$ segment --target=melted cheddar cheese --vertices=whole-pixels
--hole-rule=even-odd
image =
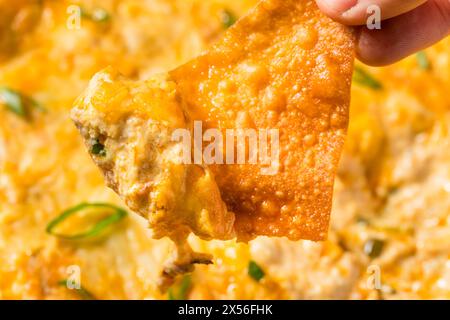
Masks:
[[[191,0],[152,0],[14,1],[0,0],[0,87],[8,87],[34,99],[45,108],[45,113],[31,105],[26,120],[0,102],[0,299],[79,299],[77,293],[58,284],[61,280],[69,277],[73,269],[80,271],[81,283],[96,299],[165,299],[157,287],[161,264],[173,253],[174,245],[167,239],[153,240],[144,219],[130,215],[119,224],[103,239],[90,243],[62,241],[44,232],[48,223],[66,209],[81,202],[100,201],[126,206],[105,184],[103,178],[91,160],[68,114],[73,102],[96,72],[110,65],[132,80],[144,80],[156,73],[170,70],[192,58],[211,45],[225,29],[224,16],[243,16],[257,1]],[[329,239],[319,243],[260,237],[246,244],[229,241],[203,241],[191,235],[189,241],[194,250],[209,253],[215,257],[213,265],[197,267],[193,274],[188,299],[265,299],[390,298],[413,299],[450,298],[450,99],[447,92],[450,85],[450,41],[448,37],[425,52],[432,66],[428,71],[419,67],[415,55],[386,68],[363,68],[383,85],[380,91],[359,83],[353,84],[348,138],[336,181]],[[248,262],[254,259],[265,272],[265,277],[258,282],[248,276]],[[90,14],[80,19],[80,28],[72,28],[72,4],[77,4]],[[372,286],[375,267],[381,272],[381,289]],[[92,19],[92,13],[100,9],[107,13],[107,19]],[[382,250],[374,250],[374,240],[383,243]]]

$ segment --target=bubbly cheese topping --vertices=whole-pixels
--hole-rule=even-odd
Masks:
[[[47,224],[67,208],[85,201],[102,201],[126,206],[104,183],[104,179],[86,151],[81,139],[68,114],[73,102],[96,72],[111,64],[127,77],[144,80],[156,72],[165,72],[192,58],[211,45],[224,30],[223,19],[225,11],[239,17],[255,4],[254,0],[170,0],[76,1],[88,11],[103,8],[111,16],[106,24],[82,18],[80,29],[67,29],[68,7],[75,1],[0,0],[0,87],[7,86],[35,99],[47,109],[45,113],[31,107],[31,121],[25,121],[0,102],[0,298],[5,299],[81,298],[77,293],[57,283],[79,270],[82,286],[98,299],[143,299],[168,298],[156,289],[161,267],[175,249],[169,240],[153,240],[144,219],[130,215],[102,241],[88,244],[60,241],[45,232]],[[450,41],[448,37],[425,52],[432,69],[422,70],[414,55],[392,66],[376,69],[359,65],[383,85],[382,91],[354,82],[348,137],[336,181],[329,239],[321,243],[260,238],[245,244],[228,241],[203,241],[191,235],[189,241],[194,250],[209,253],[215,257],[213,266],[198,266],[192,274],[191,288],[187,297],[191,299],[325,298],[385,298],[414,299],[449,298],[450,278],[449,246],[450,232],[450,184],[449,160],[450,126],[448,89],[450,85]],[[254,260],[266,273],[259,283],[248,275],[249,260]],[[378,265],[381,275],[381,290],[373,286],[373,275]],[[384,245],[378,257],[372,249],[373,239],[383,240]]]

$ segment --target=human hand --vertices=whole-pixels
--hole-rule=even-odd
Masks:
[[[393,63],[415,52],[432,45],[450,34],[450,0],[315,0],[321,10],[335,20],[347,25],[356,26],[358,31],[357,56],[363,62],[370,65],[378,66]],[[370,30],[367,26],[367,20],[371,13],[367,9],[372,5],[376,5],[380,9],[381,17],[381,28]]]

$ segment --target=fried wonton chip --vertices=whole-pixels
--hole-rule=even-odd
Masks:
[[[239,240],[249,240],[259,235],[272,236],[285,236],[293,240],[303,239],[322,240],[326,237],[331,206],[334,178],[347,128],[351,80],[354,56],[354,39],[350,29],[332,21],[321,13],[313,0],[263,0],[248,14],[227,31],[222,40],[201,56],[171,72],[171,77],[177,84],[177,89],[189,118],[202,121],[204,129],[215,128],[221,129],[234,128],[277,129],[279,133],[279,156],[273,165],[277,172],[270,174],[264,173],[259,165],[245,164],[225,165],[215,164],[210,166],[220,190],[222,198],[229,210],[235,213],[235,230]]]

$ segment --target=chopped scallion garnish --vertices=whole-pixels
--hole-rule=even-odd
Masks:
[[[367,218],[360,216],[359,215],[356,219],[356,221],[358,224],[367,225],[369,224],[369,220]]]
[[[230,11],[228,10],[223,10],[221,14],[222,23],[224,28],[228,28],[232,26],[237,20],[236,16]]]
[[[100,156],[106,156],[106,150],[104,145],[97,140],[96,139],[92,145],[91,150],[91,152],[92,154]]]
[[[369,73],[363,69],[359,67],[356,66],[354,70],[353,79],[355,82],[361,85],[369,87],[375,90],[381,90],[383,87],[381,83]]]
[[[109,22],[111,18],[111,15],[105,9],[101,8],[96,8],[94,9],[90,12],[83,8],[81,8],[81,17],[90,20],[94,22],[101,23]]]
[[[171,300],[186,300],[189,292],[192,286],[192,280],[190,275],[185,275],[182,279],[180,283],[173,286],[168,290],[168,299]]]
[[[28,117],[28,109],[30,106],[34,107],[40,111],[45,112],[45,108],[32,98],[21,93],[20,92],[7,87],[0,87],[0,99],[10,111],[21,117],[26,118]]]
[[[90,292],[80,285],[79,288],[80,289],[73,288],[75,289],[70,288],[68,279],[63,279],[58,282],[58,285],[63,286],[65,286],[68,290],[72,290],[76,292],[80,297],[81,299],[86,300],[96,300],[95,298]]]
[[[368,239],[364,245],[364,253],[371,258],[374,259],[380,256],[383,250],[385,243],[383,240],[377,239]]]
[[[101,23],[109,21],[111,17],[109,13],[104,9],[100,8],[96,8],[98,9],[94,9],[90,16],[91,16],[91,19],[96,22],[101,22]]]
[[[418,64],[421,69],[426,70],[430,70],[431,68],[431,64],[425,51],[421,51],[416,54],[416,59]]]
[[[250,261],[248,267],[248,275],[258,282],[265,276],[265,273],[259,265],[254,261]]]
[[[3,87],[1,88],[0,89],[0,98],[8,109],[14,113],[22,117],[26,117],[27,113],[23,99],[21,94],[18,92],[9,88]]]
[[[118,222],[126,216],[127,212],[123,209],[111,204],[105,203],[83,203],[68,209],[49,223],[46,229],[47,233],[66,240],[80,240],[93,237],[98,235],[108,227]],[[72,231],[77,227],[69,225],[69,229],[73,228],[68,232],[59,232],[55,230],[63,224],[65,224],[78,213],[86,213],[85,210],[91,210],[94,212],[80,217],[85,224],[89,217],[102,216],[109,211],[113,212],[93,223],[87,222],[88,227],[84,231],[74,232]]]

